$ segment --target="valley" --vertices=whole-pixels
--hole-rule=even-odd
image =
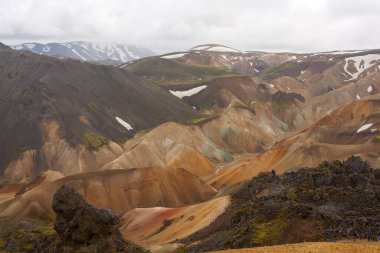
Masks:
[[[216,44],[199,45],[183,52],[175,52],[157,56],[141,55],[142,59],[123,57],[117,65],[105,65],[24,51],[25,47],[13,49],[0,43],[0,146],[0,219],[16,217],[13,231],[0,235],[0,250],[22,224],[49,229],[56,218],[52,207],[53,195],[63,187],[72,187],[92,206],[111,209],[120,219],[120,232],[123,238],[154,252],[205,252],[311,241],[316,242],[349,239],[354,230],[380,234],[380,172],[380,49],[307,53],[243,51]],[[243,252],[265,252],[259,249]],[[50,228],[48,235],[57,236]],[[374,243],[374,252],[380,248]],[[344,250],[346,245],[336,244]]]

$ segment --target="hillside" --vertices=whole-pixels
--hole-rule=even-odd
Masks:
[[[352,155],[360,155],[365,159],[370,161],[373,166],[377,167],[380,165],[379,154],[378,129],[379,119],[379,94],[370,97],[349,103],[339,108],[320,120],[312,124],[307,128],[276,141],[267,151],[255,156],[252,156],[243,163],[225,167],[217,174],[210,177],[207,182],[217,188],[221,188],[243,180],[247,180],[261,172],[267,172],[273,169],[280,173],[304,166],[308,166],[313,167],[325,160],[332,161],[345,159]]]
[[[379,201],[380,191],[380,170],[371,168],[368,164],[357,157],[352,157],[343,162],[336,161],[332,163],[325,162],[316,168],[301,168],[294,172],[289,172],[277,177],[276,172],[268,173],[263,173],[249,181],[232,195],[232,205],[208,227],[183,240],[186,245],[186,252],[201,252],[235,248],[242,248],[307,241],[315,241],[350,238],[355,234],[371,232],[372,236],[380,233]]]
[[[0,79],[1,83],[0,92],[0,115],[2,119],[0,126],[1,133],[0,140],[0,146],[8,148],[2,150],[0,165],[0,171],[2,175],[5,171],[7,179],[16,181],[35,176],[39,170],[55,169],[67,174],[84,171],[89,167],[95,169],[121,152],[121,147],[117,144],[132,136],[138,130],[151,128],[161,123],[168,121],[191,122],[192,118],[200,117],[199,113],[166,91],[145,79],[138,77],[118,68],[110,66],[101,66],[70,60],[63,60],[21,51],[0,49]]]
[[[0,216],[13,216],[36,217],[43,219],[51,217],[52,211],[50,207],[54,192],[64,185],[69,186],[82,193],[84,198],[90,203],[98,207],[109,208],[120,214],[137,207],[143,207],[145,208],[158,206],[171,207],[179,207],[196,203],[208,200],[213,197],[216,193],[215,189],[205,183],[199,178],[183,169],[177,168],[166,170],[159,167],[149,167],[149,168],[104,170],[95,172],[86,173],[82,173],[64,177],[57,172],[52,171],[48,171],[42,174],[31,183],[13,193],[11,198],[7,199],[0,203]]]

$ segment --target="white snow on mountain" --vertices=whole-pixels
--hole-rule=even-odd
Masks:
[[[76,42],[54,43],[43,44],[37,43],[26,43],[14,46],[12,48],[19,50],[27,50],[35,53],[53,56],[57,56],[86,61],[115,61],[116,64],[154,55],[154,52],[146,48],[132,45],[114,43],[104,42],[96,42],[74,41]]]
[[[374,124],[372,123],[368,123],[370,124],[366,124],[360,127],[357,131],[357,133],[359,133],[368,129]]]
[[[220,45],[202,45],[195,47],[189,50],[192,51],[202,51],[215,52],[219,52],[236,53],[241,53],[241,51],[228,47]]]
[[[129,123],[128,123],[122,119],[118,117],[115,117],[116,120],[129,131],[134,129],[133,128]]]
[[[215,46],[211,47],[205,50],[208,51],[223,52],[231,52],[237,53],[241,52],[239,51],[238,50],[227,47],[221,46]]]
[[[369,54],[367,55],[357,56],[346,58],[345,61],[344,70],[351,78],[346,81],[348,81],[357,79],[364,71],[373,66],[379,61],[380,61],[380,55],[378,54]],[[352,73],[348,71],[349,63],[352,62],[356,68],[356,72]]]
[[[161,58],[168,59],[173,59],[182,57],[186,55],[188,53],[180,53],[176,54],[172,54],[170,55],[161,56]]]
[[[169,92],[181,99],[184,97],[192,96],[198,93],[204,89],[207,88],[207,85],[202,85],[188,90],[182,91],[177,91],[169,90]]]

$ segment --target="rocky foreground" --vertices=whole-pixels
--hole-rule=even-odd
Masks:
[[[380,235],[380,169],[372,169],[368,163],[357,157],[352,157],[345,161],[325,162],[316,168],[304,168],[278,176],[275,172],[269,173],[263,173],[255,177],[239,190],[232,195],[232,204],[230,208],[208,227],[181,241],[187,246],[182,249],[186,252],[201,252],[239,248],[246,248],[309,241],[329,241],[355,237],[362,235],[374,238]]]
[[[73,252],[84,253],[102,253],[106,252],[115,253],[134,253],[147,252],[138,246],[124,240],[123,239],[118,229],[119,225],[119,219],[114,212],[108,209],[97,208],[87,203],[80,194],[73,189],[68,187],[63,187],[55,193],[52,205],[52,207],[56,214],[56,220],[53,231],[51,224],[40,222],[32,219],[11,217],[2,217],[0,220],[1,227],[0,236],[0,248],[1,252],[20,252],[69,253]]]

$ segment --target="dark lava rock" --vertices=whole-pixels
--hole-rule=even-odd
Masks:
[[[144,252],[143,249],[129,242],[124,241],[118,229],[119,223],[119,219],[114,212],[108,209],[97,208],[87,203],[80,194],[73,189],[68,187],[63,187],[55,193],[52,205],[53,209],[56,213],[57,218],[54,227],[59,237],[56,252],[68,253],[69,252],[98,253],[109,252]]]
[[[279,176],[272,172],[262,173],[246,183],[236,192],[232,196],[232,205],[209,226],[180,241],[184,244],[183,251],[192,253],[205,252],[235,248],[246,248],[269,245],[292,243],[307,241],[328,241],[356,237],[362,234],[373,237],[380,235],[380,170],[371,168],[368,162],[353,156],[344,161],[324,162],[315,168],[300,168],[296,171],[291,171]]]

